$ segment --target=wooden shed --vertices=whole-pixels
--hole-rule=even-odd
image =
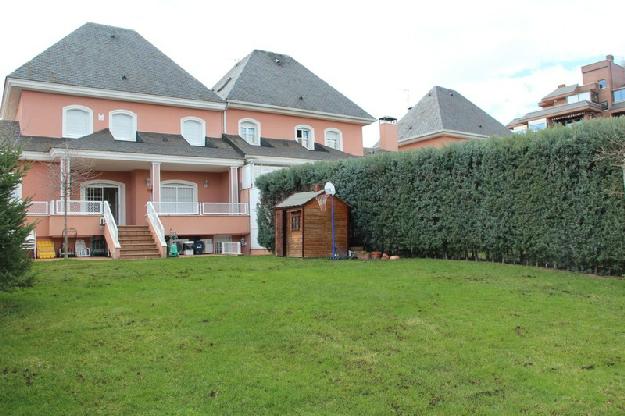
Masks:
[[[332,257],[332,204],[334,204],[334,221],[336,254],[340,256],[347,255],[349,241],[349,221],[350,207],[346,202],[335,196],[326,195],[324,191],[317,192],[301,192],[293,194],[275,207],[275,251],[277,256],[298,257]]]

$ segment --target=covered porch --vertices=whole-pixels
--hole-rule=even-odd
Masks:
[[[88,155],[76,153],[65,159],[58,157],[58,174],[63,176],[64,165],[79,157],[93,169],[93,177],[74,185],[68,198],[63,198],[63,191],[45,191],[40,184],[46,181],[45,176],[50,174],[49,164],[34,164],[24,181],[23,195],[32,197],[28,220],[37,223],[36,230],[37,238],[52,238],[58,246],[63,235],[65,216],[67,211],[68,227],[72,231],[74,239],[106,239],[108,248],[120,246],[118,227],[144,226],[151,230],[156,244],[163,246],[170,235],[175,235],[188,241],[211,240],[212,252],[222,251],[223,242],[233,242],[225,245],[238,253],[244,253],[248,245],[250,229],[248,200],[240,200],[239,177],[240,160],[185,157],[147,157],[133,154],[115,158],[94,152]]]

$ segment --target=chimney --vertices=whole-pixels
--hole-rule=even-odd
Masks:
[[[610,54],[609,53],[606,57],[607,60],[611,62],[614,62],[614,56]]]
[[[386,116],[379,119],[379,148],[386,151],[393,152],[398,152],[398,141],[397,118]]]
[[[557,88],[562,88],[566,86],[565,84],[559,84]]]

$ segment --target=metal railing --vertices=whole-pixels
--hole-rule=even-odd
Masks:
[[[103,201],[74,200],[70,200],[66,201],[60,200],[55,200],[55,214],[60,215],[65,215],[65,203],[67,203],[67,215],[103,215]]]
[[[112,214],[108,201],[104,201],[103,208],[103,215],[105,223],[113,241],[115,248],[121,248],[118,237],[118,228],[115,221],[114,217]]]
[[[206,203],[190,202],[152,202],[154,208],[158,214],[164,216],[175,215],[249,215],[249,204],[245,203]]]
[[[148,220],[151,226],[155,231],[161,245],[162,246],[166,246],[165,237],[165,233],[164,228],[159,218],[158,212],[156,210],[153,202],[148,201],[146,205],[146,211]]]
[[[34,216],[46,216],[50,214],[50,209],[48,201],[31,201],[27,209],[27,215]]]

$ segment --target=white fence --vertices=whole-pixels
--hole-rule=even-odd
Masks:
[[[103,215],[103,201],[71,200],[65,201],[61,200],[57,200],[55,203],[55,208],[54,213],[58,215],[65,215],[65,205],[67,202],[67,215]]]
[[[155,209],[158,214],[163,216],[174,215],[229,215],[249,215],[248,203],[209,203],[187,202],[152,202]]]
[[[34,216],[46,216],[50,214],[49,205],[48,201],[32,201],[28,207],[27,211],[27,215]]]

